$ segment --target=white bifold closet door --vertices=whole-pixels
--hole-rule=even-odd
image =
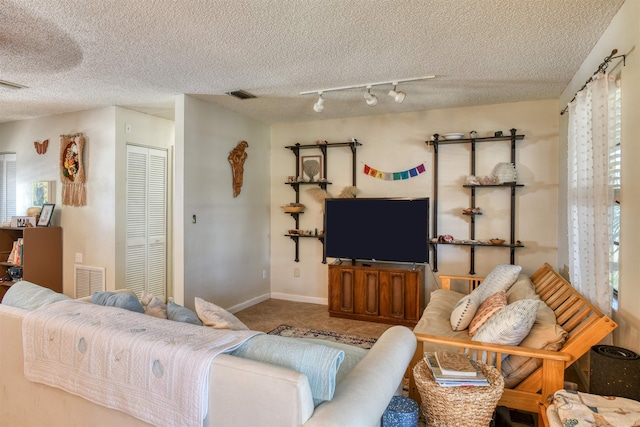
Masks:
[[[126,215],[126,288],[132,290],[139,296],[145,291],[151,293],[164,301],[166,299],[167,243],[167,151],[127,144]]]

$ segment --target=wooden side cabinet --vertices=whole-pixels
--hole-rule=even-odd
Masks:
[[[8,262],[8,258],[13,246],[13,242],[23,237],[23,250],[22,257],[23,279],[58,292],[62,293],[62,227],[39,227],[17,228],[0,227],[0,275],[3,277],[7,276],[7,270],[14,265]],[[12,282],[0,282],[0,300],[13,283]]]
[[[417,265],[413,268],[405,265],[358,262],[354,264],[333,264],[329,266],[328,291],[329,316],[402,325],[411,327],[415,326],[419,319],[424,308],[424,265]]]

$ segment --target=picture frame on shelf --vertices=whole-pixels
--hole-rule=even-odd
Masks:
[[[43,204],[38,223],[37,224],[38,227],[47,227],[50,225],[51,219],[53,215],[53,211],[55,206],[55,204]]]
[[[324,178],[323,156],[319,155],[311,155],[307,156],[300,156],[300,170],[301,176],[305,182],[318,182]]]

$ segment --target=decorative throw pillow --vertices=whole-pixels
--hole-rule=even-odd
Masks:
[[[539,299],[539,297],[535,291],[535,287],[531,281],[529,277],[521,273],[518,277],[514,284],[510,287],[506,293],[507,297],[507,303],[510,304],[518,300],[525,299]]]
[[[540,301],[533,299],[523,299],[510,304],[503,308],[486,322],[472,338],[473,341],[483,342],[515,346],[519,345],[529,333],[536,319],[536,314]]]
[[[450,319],[451,326],[454,331],[461,331],[468,328],[479,306],[480,302],[477,297],[478,293],[473,292],[460,299],[451,312]]]
[[[57,301],[71,299],[65,295],[35,284],[25,280],[21,280],[11,286],[2,299],[2,304],[11,306],[31,311]]]
[[[478,330],[494,315],[500,311],[503,307],[507,306],[507,299],[505,291],[499,291],[494,294],[483,301],[478,308],[469,326],[469,335],[471,336],[475,335]]]
[[[157,297],[150,293],[144,292],[143,291],[140,301],[143,307],[145,314],[160,318],[167,319],[167,305],[161,300]]]
[[[135,312],[144,313],[144,309],[136,297],[128,293],[102,292],[94,292],[91,297],[91,303],[104,306],[110,306],[123,308]]]
[[[187,308],[170,301],[167,306],[167,318],[170,320],[193,324],[195,325],[202,326],[202,323],[199,319],[196,313],[191,310]]]
[[[250,329],[236,317],[232,314],[220,307],[214,304],[197,297],[195,297],[195,307],[197,315],[204,325],[218,329],[245,330]]]
[[[473,292],[479,294],[479,302],[483,301],[490,296],[502,290],[507,291],[510,287],[517,279],[521,271],[522,267],[517,265],[503,264],[499,264],[489,273],[478,287]]]

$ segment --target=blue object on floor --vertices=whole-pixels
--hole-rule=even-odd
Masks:
[[[418,423],[418,404],[413,400],[407,397],[401,396],[394,396],[383,414],[382,421],[382,427],[417,427]]]

